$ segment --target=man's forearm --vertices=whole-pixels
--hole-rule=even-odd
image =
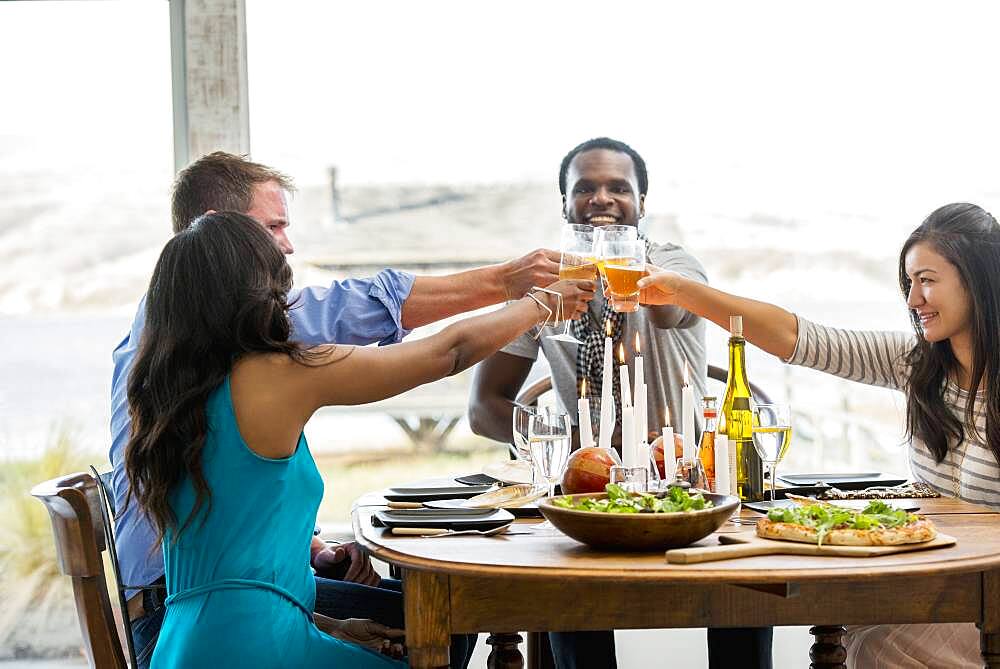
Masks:
[[[405,329],[410,330],[454,315],[492,305],[508,299],[504,286],[502,265],[494,265],[440,277],[426,276],[416,277],[410,293],[403,305],[402,312],[402,324]]]
[[[513,430],[512,426],[513,410],[514,403],[505,397],[495,396],[488,398],[481,398],[470,403],[469,416],[470,426],[474,433],[492,440],[509,444],[513,442]]]

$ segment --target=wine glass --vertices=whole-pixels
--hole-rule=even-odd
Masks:
[[[545,480],[548,485],[548,496],[553,497],[556,483],[561,479],[568,461],[572,434],[570,418],[568,414],[553,412],[535,413],[529,417],[529,448],[535,469]]]
[[[536,408],[515,403],[513,407],[512,422],[512,428],[514,447],[514,455],[519,460],[527,462],[531,470],[533,488],[536,482],[535,469],[532,463],[531,453],[528,445],[529,433],[529,422],[531,417],[537,413]]]
[[[561,254],[559,274],[560,280],[595,280],[597,276],[597,270],[593,250],[594,228],[588,225],[568,224],[563,226],[561,237]],[[552,340],[578,344],[582,343],[570,333],[570,320],[564,312],[563,307],[564,301],[560,298],[557,302],[556,320],[564,320],[563,333],[547,336]]]
[[[757,404],[753,410],[754,417],[752,431],[752,439],[755,449],[763,461],[768,465],[770,482],[770,502],[774,502],[774,489],[776,481],[776,468],[789,449],[792,435],[790,407],[786,404]]]
[[[614,239],[605,235],[601,247],[601,255],[605,278],[613,309],[617,312],[633,312],[638,310],[640,292],[637,282],[645,273],[645,244],[637,239]]]

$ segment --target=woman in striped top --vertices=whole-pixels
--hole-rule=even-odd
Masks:
[[[910,465],[914,476],[944,494],[1000,510],[1000,227],[994,217],[976,205],[950,204],[936,210],[907,238],[899,257],[899,284],[913,323],[913,333],[841,330],[816,324],[773,305],[731,295],[673,273],[652,268],[651,275],[640,280],[644,304],[676,304],[727,328],[730,314],[742,314],[746,340],[792,364],[802,365],[854,381],[900,390],[906,397]],[[910,667],[921,666],[982,667],[978,632],[972,624],[874,626],[848,629],[849,665],[859,667]]]

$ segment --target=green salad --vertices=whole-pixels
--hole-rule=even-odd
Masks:
[[[555,498],[553,504],[568,509],[609,513],[670,513],[700,510],[712,507],[712,502],[705,499],[700,493],[690,494],[680,487],[671,487],[665,497],[661,498],[647,493],[633,494],[626,491],[619,484],[607,484],[605,488],[608,497],[604,499],[583,498],[578,500],[572,497]]]
[[[818,533],[818,544],[822,545],[824,537],[833,529],[867,530],[899,527],[918,520],[918,516],[893,507],[880,500],[872,500],[861,512],[825,504],[812,504],[804,506],[771,509],[766,516],[772,521],[797,524],[816,529]]]

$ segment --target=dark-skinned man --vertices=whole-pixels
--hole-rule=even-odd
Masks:
[[[573,324],[573,333],[583,344],[569,344],[540,337],[523,336],[477,366],[468,416],[474,433],[509,444],[512,440],[512,406],[541,348],[549,364],[558,407],[576,419],[575,402],[584,378],[592,398],[601,396],[605,321],[610,323],[616,352],[620,342],[631,352],[637,332],[640,338],[648,390],[648,426],[666,425],[664,407],[669,407],[672,416],[681,416],[680,382],[685,362],[692,367],[694,391],[704,396],[707,373],[704,321],[677,306],[644,306],[632,314],[615,313],[599,289],[587,314]],[[579,144],[564,157],[558,173],[564,219],[570,224],[637,226],[644,215],[648,180],[644,159],[625,143],[602,137]],[[771,628],[708,630],[710,666],[714,669],[771,667]],[[613,631],[549,633],[558,669],[614,668],[616,663]],[[670,243],[658,244],[639,234],[645,242],[648,262],[703,282],[708,282],[701,264],[681,247]],[[620,392],[617,374],[613,374],[617,422],[612,443],[620,449]]]

